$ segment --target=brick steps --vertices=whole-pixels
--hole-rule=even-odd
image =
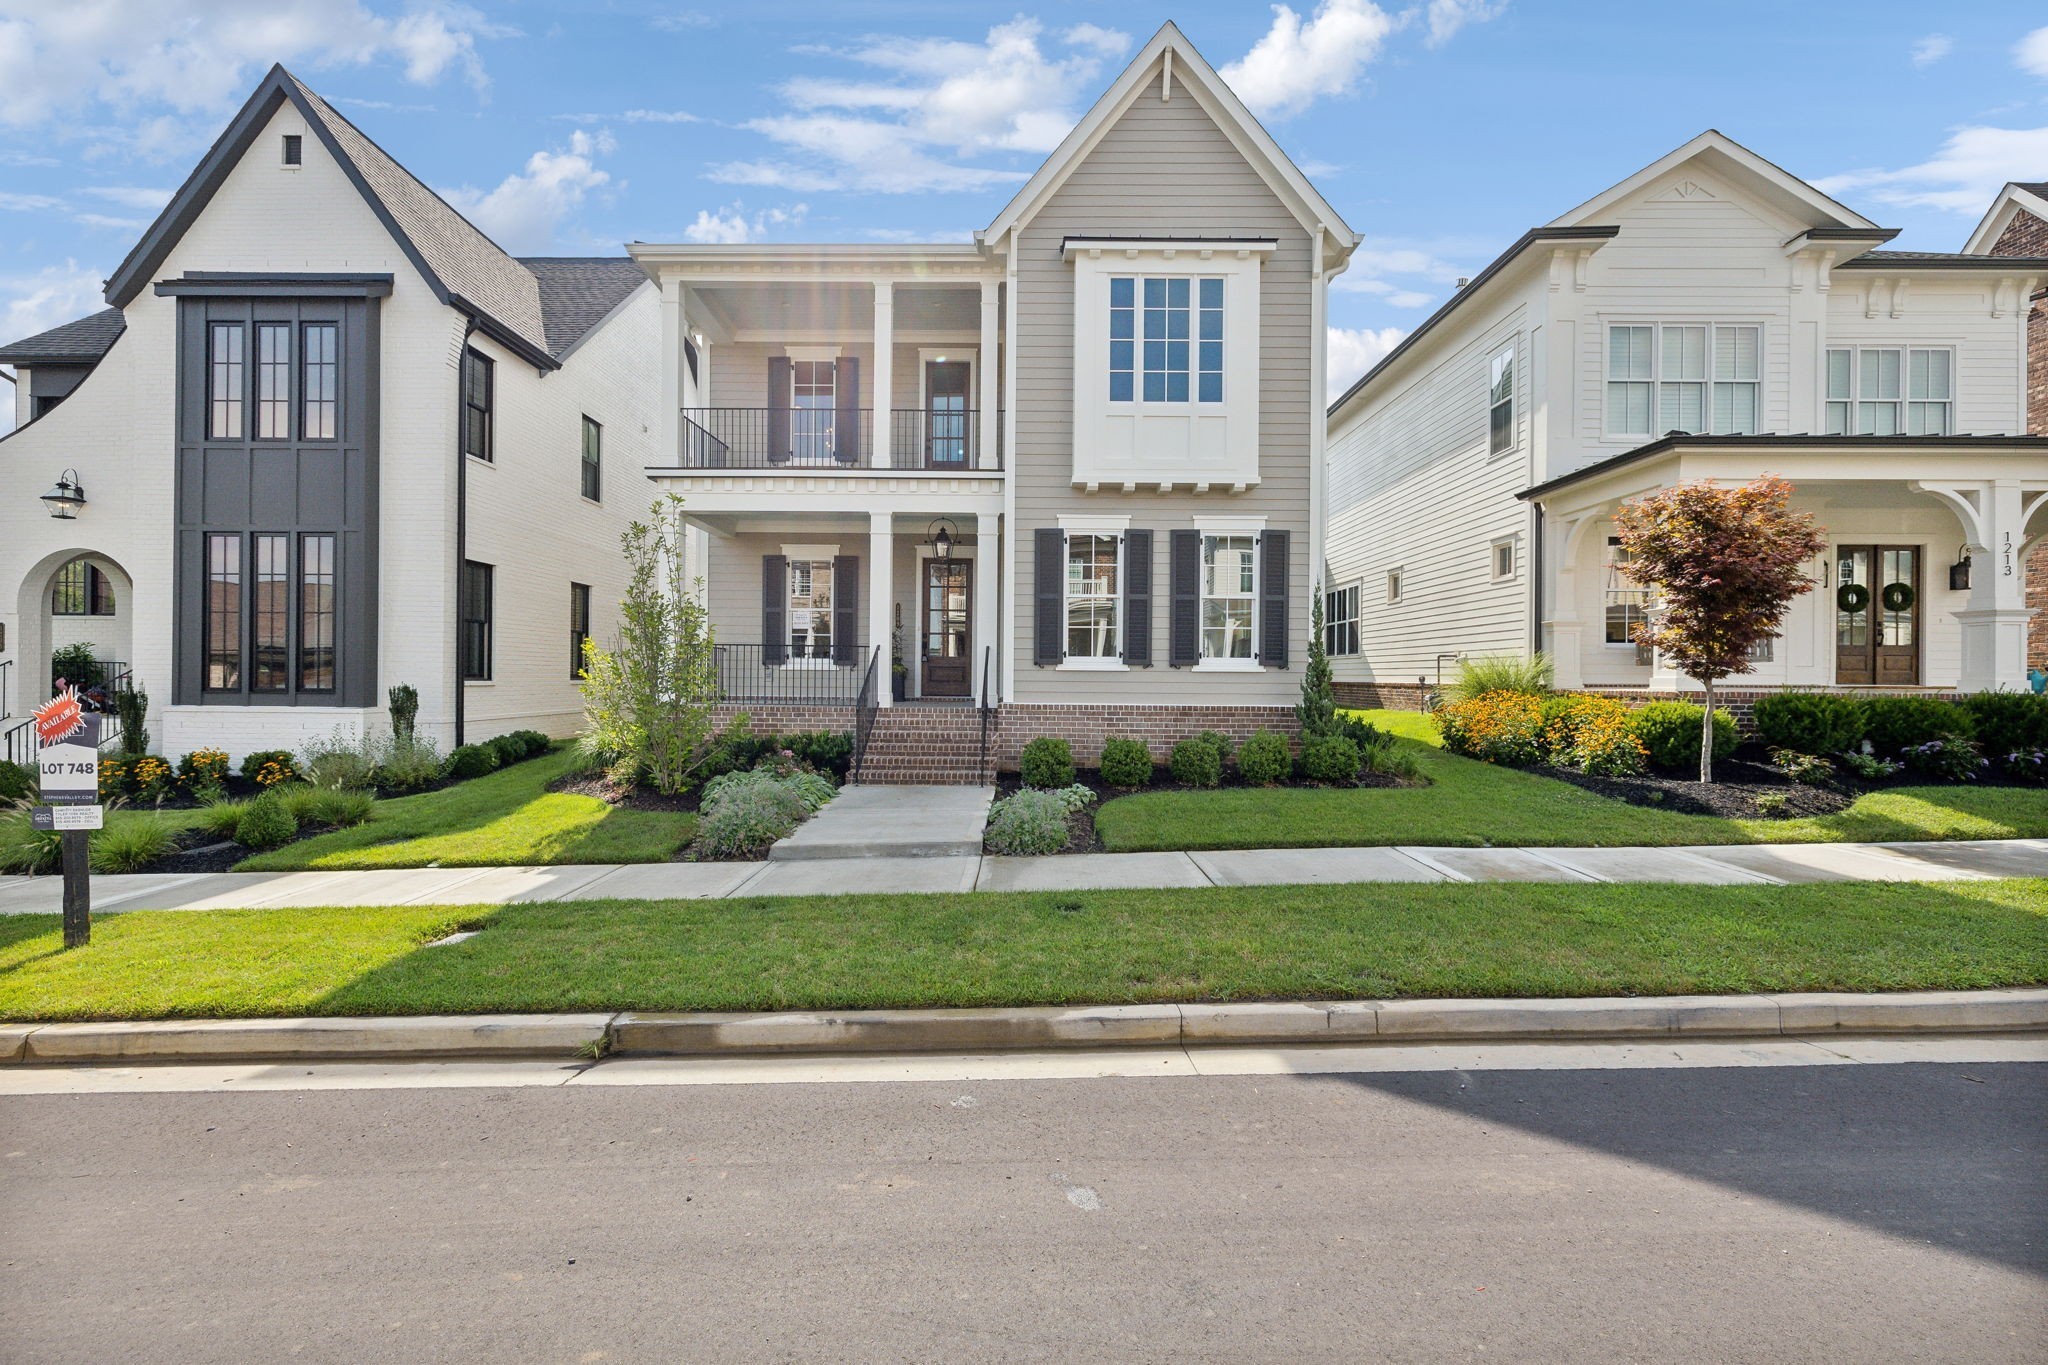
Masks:
[[[981,718],[974,708],[890,707],[877,712],[860,773],[861,782],[888,785],[978,785],[985,780],[981,765]]]

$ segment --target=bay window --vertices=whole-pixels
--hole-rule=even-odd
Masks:
[[[1827,354],[1825,409],[1825,432],[1834,435],[1944,435],[1953,433],[1954,352],[1941,348],[1831,348]]]
[[[1761,328],[1755,325],[1629,323],[1608,326],[1605,430],[1609,436],[1655,437],[1675,431],[1690,434],[1754,434],[1759,427]]]

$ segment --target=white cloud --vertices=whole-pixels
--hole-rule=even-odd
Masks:
[[[480,90],[487,82],[476,41],[513,34],[468,6],[436,0],[415,0],[395,17],[374,13],[359,0],[69,0],[62,4],[10,3],[0,21],[0,125],[27,128],[96,103],[122,111],[158,104],[183,115],[215,113],[244,95],[262,70],[275,61],[323,67],[395,60],[409,81],[426,85],[455,70]]]
[[[713,26],[718,22],[712,16],[696,11],[680,11],[653,16],[649,21],[651,26],[661,31],[681,33]]]
[[[2021,39],[2014,49],[2015,64],[2025,72],[2048,80],[2048,27],[2041,27],[2030,32]]]
[[[0,277],[0,341],[10,342],[32,336],[107,307],[103,295],[103,279],[100,271],[81,268],[75,260],[68,260],[61,266],[47,267],[32,276]]]
[[[1957,128],[1932,159],[1897,170],[1871,168],[1838,174],[1812,181],[1823,192],[1834,196],[1855,190],[1880,203],[1904,207],[1929,207],[1970,214],[1981,213],[2008,180],[2029,180],[2048,173],[2048,128],[2008,129],[1981,126]]]
[[[1387,37],[1406,22],[1409,14],[1394,17],[1369,0],[1322,0],[1307,23],[1287,4],[1273,5],[1274,23],[1243,58],[1222,68],[1220,74],[1247,106],[1262,117],[1283,119],[1300,113],[1321,96],[1349,94],[1362,70],[1377,57]]]
[[[1387,355],[1408,334],[1396,327],[1352,329],[1331,326],[1327,330],[1326,353],[1326,400],[1333,401],[1363,374]]]
[[[1333,287],[1345,292],[1361,293],[1380,297],[1392,306],[1402,308],[1416,308],[1428,304],[1435,296],[1425,292],[1404,288],[1382,279],[1354,276],[1348,274],[1338,277]]]
[[[1428,30],[1426,44],[1433,48],[1442,45],[1468,24],[1488,22],[1506,9],[1507,0],[1430,0],[1426,14]]]
[[[523,171],[509,176],[488,193],[468,186],[442,192],[445,198],[503,248],[513,254],[535,254],[551,248],[563,219],[583,202],[587,194],[611,182],[610,174],[595,165],[596,158],[614,151],[616,143],[607,132],[588,133],[576,130],[565,149],[537,151],[529,158]]]
[[[615,114],[579,113],[553,115],[556,120],[588,125],[605,122],[622,122],[632,124],[688,124],[704,122],[702,117],[691,112],[642,109],[631,109]]]
[[[92,186],[83,188],[82,193],[135,209],[156,211],[168,204],[173,195],[173,190],[147,187],[113,186]]]
[[[971,164],[976,159],[1006,153],[1044,154],[1054,148],[1074,123],[1082,97],[1094,93],[1104,64],[1128,45],[1127,35],[1085,23],[1047,42],[1040,22],[1021,17],[991,29],[982,43],[943,39],[876,37],[848,50],[798,49],[808,55],[836,56],[881,73],[874,80],[797,77],[779,88],[791,112],[750,120],[744,126],[779,144],[783,155],[726,163],[711,170],[713,180],[810,191],[838,189],[883,192],[979,189],[1029,178],[1025,171]]]
[[[684,240],[697,243],[742,244],[761,240],[771,228],[801,224],[808,212],[808,205],[800,203],[787,207],[768,208],[747,216],[744,204],[738,201],[715,210],[700,210],[694,223],[683,231]]]
[[[1910,51],[1910,60],[1914,66],[1923,68],[1938,62],[1952,51],[1954,41],[1946,35],[1937,33],[1924,36],[1916,41]]]
[[[0,191],[0,211],[35,212],[61,209],[65,207],[63,201],[49,196]]]

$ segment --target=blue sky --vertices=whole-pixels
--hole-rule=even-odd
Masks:
[[[2048,11],[2034,3],[1802,5],[1739,0],[1683,5],[1625,0],[1307,0],[1291,8],[1257,3],[999,3],[628,0],[463,4],[389,0],[0,0],[0,341],[100,307],[97,287],[272,60],[282,60],[515,253],[610,253],[626,240],[959,240],[988,219],[1161,21],[1175,19],[1367,241],[1331,300],[1333,384],[1356,374],[1507,243],[1712,125],[1903,234],[1897,246],[1955,250],[2004,180],[2048,178]]]

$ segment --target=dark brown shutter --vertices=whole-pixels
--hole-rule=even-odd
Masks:
[[[1152,663],[1152,532],[1148,530],[1128,530],[1123,536],[1124,550],[1124,629],[1123,656],[1125,664],[1135,667],[1150,667]]]
[[[785,355],[768,358],[767,401],[767,458],[770,463],[785,463],[790,459],[792,446],[791,433],[792,372],[790,361]]]
[[[1041,666],[1055,666],[1064,661],[1064,582],[1065,534],[1058,528],[1038,528],[1034,533],[1034,664]]]
[[[1289,633],[1289,531],[1266,531],[1259,538],[1260,567],[1261,625],[1260,661],[1264,666],[1284,669],[1288,667]]]
[[[778,665],[786,662],[789,639],[787,624],[788,580],[787,558],[781,555],[769,555],[762,558],[762,655],[764,665]]]
[[[859,618],[860,561],[858,556],[841,556],[833,560],[833,662],[839,665],[853,665],[857,658],[857,625]]]
[[[1200,585],[1202,542],[1201,532],[1193,530],[1173,530],[1169,539],[1170,619],[1169,662],[1172,667],[1188,667],[1200,662]]]
[[[835,381],[836,413],[834,460],[843,464],[859,464],[861,403],[858,358],[846,357],[837,361]]]

